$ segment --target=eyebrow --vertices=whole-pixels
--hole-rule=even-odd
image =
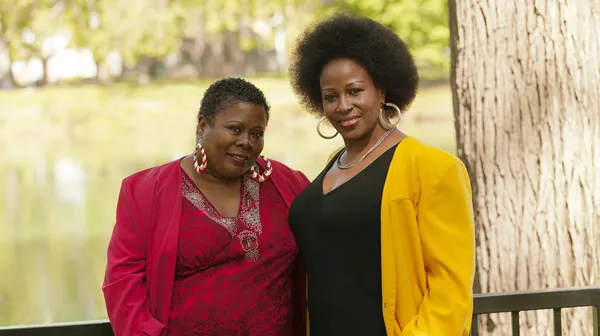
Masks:
[[[346,88],[352,85],[360,83],[364,83],[366,81],[362,80],[357,80],[355,81],[354,81],[350,83],[349,83],[345,86]],[[334,90],[334,89],[330,87],[326,87],[322,89],[323,91],[328,90]]]
[[[228,124],[235,123],[240,124],[244,126],[246,125],[241,121],[235,120],[230,120],[226,123]],[[263,130],[266,129],[266,126],[260,125],[256,125],[258,126],[248,127],[251,129],[259,129]]]
[[[347,87],[354,84],[360,83],[364,83],[366,81],[362,80],[357,80],[355,81],[350,83],[345,86]]]

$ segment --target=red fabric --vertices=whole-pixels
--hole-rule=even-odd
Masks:
[[[198,335],[221,335],[270,336],[291,335],[291,322],[292,265],[299,249],[287,222],[288,209],[270,180],[260,185],[260,205],[252,204],[260,209],[260,215],[262,231],[258,240],[260,257],[255,263],[245,260],[246,254],[237,236],[233,237],[226,228],[206,215],[206,211],[199,209],[187,199],[183,199],[182,222],[179,238],[175,278],[168,330],[169,336]],[[197,197],[205,199],[188,176],[183,173],[186,184]],[[240,231],[246,229],[243,223],[237,219],[237,225]],[[237,218],[242,218],[248,211],[241,210]],[[203,203],[199,207],[213,207],[208,203]]]
[[[102,288],[104,295],[108,316],[116,336],[161,336],[166,334],[172,295],[182,208],[180,160],[176,160],[169,163],[133,174],[123,180],[117,205],[116,221],[108,247],[106,272]],[[273,167],[272,182],[283,199],[288,209],[296,195],[308,185],[309,181],[301,172],[295,171],[276,161],[272,161]],[[306,335],[305,276],[302,263],[296,257],[293,300],[294,335]]]

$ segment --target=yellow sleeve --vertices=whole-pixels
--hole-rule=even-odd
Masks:
[[[474,279],[475,255],[474,222],[471,191],[468,174],[461,161],[454,159],[454,163],[422,184],[421,193],[417,207],[417,220],[421,239],[428,286],[418,314],[402,332],[401,336],[455,336],[468,335],[470,328],[473,303],[472,296],[472,287]]]

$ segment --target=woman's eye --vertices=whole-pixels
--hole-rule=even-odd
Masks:
[[[325,95],[324,98],[327,101],[331,101],[335,100],[335,95],[333,94],[327,94],[329,95]]]
[[[349,90],[350,94],[355,95],[363,91],[361,90],[363,89],[357,88],[353,88]]]

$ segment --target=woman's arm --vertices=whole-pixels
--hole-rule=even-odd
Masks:
[[[160,335],[165,326],[153,318],[148,308],[148,303],[145,279],[146,242],[148,238],[148,233],[140,224],[131,194],[130,184],[126,178],[121,186],[116,213],[116,223],[108,246],[107,263],[104,282],[102,287],[109,319],[113,330],[116,336],[156,336]]]
[[[435,172],[427,180],[422,182],[421,193],[417,207],[417,219],[422,246],[428,286],[417,317],[404,329],[402,335],[436,336],[440,335],[455,336],[467,335],[470,328],[472,309],[472,288],[474,277],[475,255],[474,223],[471,191],[468,174],[462,162],[455,158],[451,164],[442,164],[439,170],[435,167]]]

